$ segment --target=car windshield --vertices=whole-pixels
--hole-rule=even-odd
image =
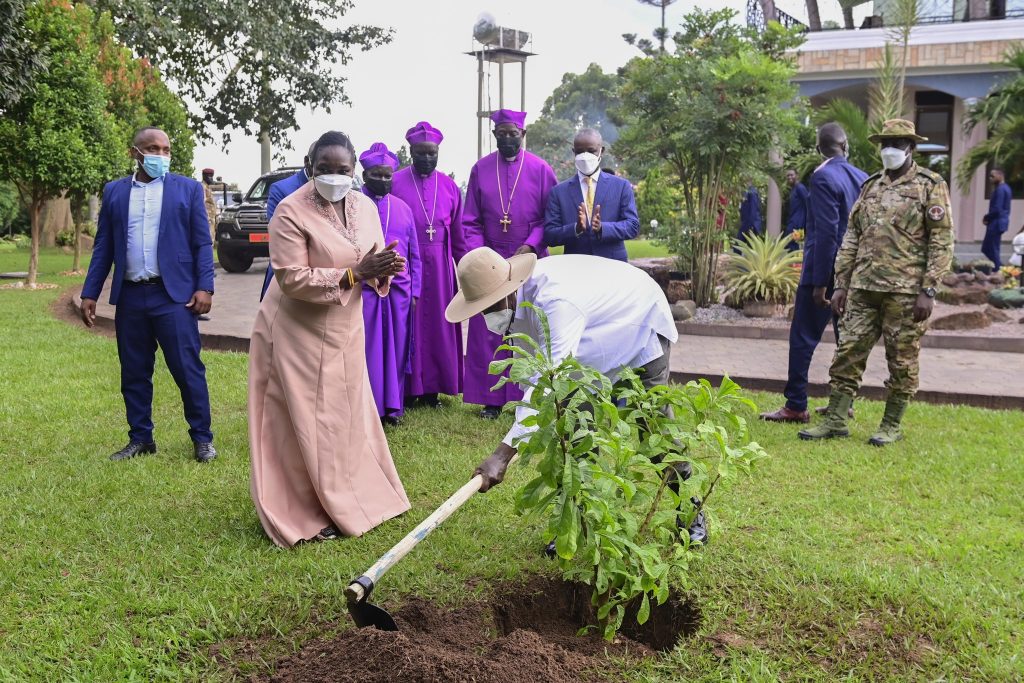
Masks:
[[[289,177],[290,174],[268,176],[258,179],[250,189],[246,195],[246,202],[265,202],[268,198],[270,189],[273,184],[285,178]]]

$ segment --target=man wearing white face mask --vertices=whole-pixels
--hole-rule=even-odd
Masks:
[[[548,246],[564,246],[564,254],[587,254],[625,261],[628,257],[624,241],[635,238],[639,231],[639,221],[633,189],[628,180],[600,171],[600,164],[604,149],[602,137],[598,131],[586,127],[578,132],[573,143],[577,173],[553,188],[549,196],[545,215],[544,240]]]
[[[457,266],[460,289],[446,309],[446,319],[455,324],[481,313],[489,330],[495,334],[524,333],[543,345],[543,331],[532,309],[518,306],[525,302],[544,312],[549,324],[551,357],[556,361],[571,356],[615,380],[623,367],[641,368],[641,379],[646,387],[668,384],[671,344],[679,338],[667,300],[657,283],[642,270],[621,261],[584,255],[560,255],[538,260],[535,254],[516,255],[506,259],[485,246],[468,253]],[[520,406],[516,410],[516,421],[491,456],[475,470],[484,476],[482,492],[501,482],[519,441],[528,438],[533,429],[522,424],[531,410]],[[692,543],[705,541],[704,518],[698,514],[688,530]],[[684,480],[689,474],[685,467],[678,468]],[[529,389],[523,400],[529,401]]]
[[[901,426],[905,409],[918,388],[920,340],[926,330],[940,278],[950,269],[953,253],[953,227],[948,186],[939,174],[915,164],[912,156],[917,143],[928,140],[916,134],[914,123],[901,119],[885,120],[881,132],[868,138],[880,146],[880,156],[884,170],[868,177],[850,213],[849,224],[835,262],[835,290],[830,301],[833,314],[840,319],[840,340],[830,372],[831,396],[823,423],[799,433],[801,439],[814,440],[849,436],[846,419],[873,347],[880,337],[884,340],[890,375],[886,383],[888,395],[881,426],[867,441],[874,446],[887,446],[903,438]]]

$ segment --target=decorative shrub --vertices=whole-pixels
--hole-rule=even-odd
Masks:
[[[739,253],[730,255],[726,273],[726,298],[738,306],[750,301],[755,301],[782,304],[788,303],[795,295],[799,281],[802,256],[800,252],[787,250],[788,237],[780,238],[765,235],[747,234],[745,241],[737,241],[733,244]]]

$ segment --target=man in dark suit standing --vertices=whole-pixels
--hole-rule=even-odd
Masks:
[[[807,203],[808,191],[799,178],[795,169],[787,169],[785,176],[787,184],[791,188],[788,199],[788,216],[783,232],[783,236],[791,236],[795,230],[805,230],[806,224]],[[791,239],[786,248],[791,251],[799,250],[800,246],[796,239]]]
[[[180,390],[196,461],[207,462],[215,458],[205,368],[200,357],[201,346],[197,317],[210,311],[214,286],[213,251],[201,184],[192,179],[168,173],[171,151],[169,137],[159,128],[147,127],[136,132],[130,154],[138,165],[134,175],[109,182],[104,189],[92,258],[82,293],[82,319],[88,328],[95,325],[96,301],[113,265],[110,303],[116,307],[115,322],[122,388],[129,428],[129,443],[110,457],[116,461],[156,452],[152,419],[152,379],[157,345],[162,348],[167,366]]]
[[[284,199],[305,185],[311,176],[310,167],[310,157],[316,143],[310,145],[308,152],[304,159],[302,169],[289,177],[274,183],[271,187],[268,195],[266,213],[268,225],[272,218],[278,204]],[[272,265],[268,265],[260,296],[261,302],[265,296],[273,275]]]
[[[760,196],[755,186],[750,182],[739,207],[740,227],[736,239],[741,242],[750,234],[762,235],[763,226]]]
[[[761,414],[761,418],[767,421],[809,423],[806,392],[809,368],[813,353],[831,320],[838,341],[838,328],[832,317],[829,299],[833,290],[834,264],[838,250],[846,231],[848,219],[867,174],[846,160],[848,145],[846,133],[837,123],[826,123],[818,131],[818,152],[827,159],[811,174],[807,211],[802,272],[797,292],[790,332],[789,375],[784,394],[787,400],[785,406],[774,412]]]
[[[600,170],[601,157],[604,152],[603,139],[598,131],[587,128],[578,131],[573,143],[577,173],[551,189],[545,214],[544,239],[547,246],[564,246],[564,254],[588,254],[626,261],[628,257],[624,241],[635,238],[639,231],[639,221],[633,189],[628,180]]]

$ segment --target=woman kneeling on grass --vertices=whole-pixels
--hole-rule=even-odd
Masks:
[[[251,494],[265,532],[278,546],[289,547],[301,541],[360,535],[409,509],[409,503],[397,473],[376,410],[366,368],[361,287],[372,287],[382,296],[387,295],[391,277],[405,269],[405,260],[394,251],[394,244],[385,246],[377,208],[367,196],[350,190],[355,167],[355,150],[345,134],[330,131],[317,140],[310,158],[313,179],[278,205],[269,227],[274,278],[261,305],[251,335],[249,363],[249,427],[251,462]]]

